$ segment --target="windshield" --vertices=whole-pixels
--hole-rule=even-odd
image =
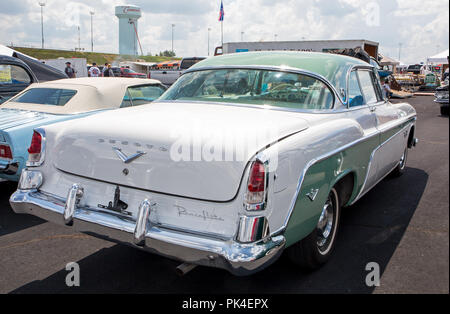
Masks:
[[[244,69],[220,69],[191,72],[186,74],[179,78],[173,86],[162,96],[159,100],[174,100],[216,102],[275,106],[284,108],[303,109],[329,109],[333,108],[334,98],[333,93],[324,83],[317,79],[303,74],[264,70]]]
[[[22,103],[28,103],[46,105],[63,106],[78,92],[75,90],[64,89],[46,88],[32,88],[17,96],[11,99],[11,102]]]

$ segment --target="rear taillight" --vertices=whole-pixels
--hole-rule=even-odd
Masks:
[[[33,134],[30,147],[28,148],[29,158],[28,156],[27,166],[32,167],[39,166],[43,163],[44,155],[44,141],[43,134],[45,134],[43,130],[38,130],[40,131],[35,130]]]
[[[267,173],[265,164],[260,161],[254,161],[251,166],[249,176],[247,187],[247,191],[245,195],[245,206],[247,210],[265,210],[266,199],[267,177]]]
[[[13,158],[10,146],[6,145],[0,145],[0,158],[11,159]]]
[[[32,138],[31,144],[29,148],[28,149],[29,154],[40,154],[41,152],[42,136],[38,132],[34,131]]]

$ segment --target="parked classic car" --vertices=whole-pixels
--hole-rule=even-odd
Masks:
[[[449,90],[448,77],[443,86],[436,88],[435,97],[435,102],[439,104],[440,106],[440,111],[441,115],[448,115],[449,113]]]
[[[29,85],[38,81],[36,77],[29,67],[25,63],[19,59],[13,57],[5,56],[0,56],[0,104],[4,102],[24,89],[29,86]]]
[[[9,199],[14,212],[31,214],[59,224],[65,224],[86,233],[183,261],[181,269],[191,269],[185,265],[202,265],[226,269],[235,275],[247,275],[263,269],[275,261],[285,249],[292,260],[302,266],[317,268],[330,259],[335,245],[342,207],[353,204],[390,173],[400,175],[405,171],[408,149],[416,145],[415,130],[416,112],[408,103],[392,104],[383,98],[378,76],[370,64],[351,57],[321,53],[293,52],[253,52],[209,58],[193,66],[151,106],[125,109],[36,129],[31,143],[27,170],[23,171],[17,191]]]
[[[0,179],[5,179],[13,181],[18,181],[22,170],[28,157],[27,149],[33,134],[34,128],[57,122],[79,118],[106,110],[139,105],[150,102],[159,97],[166,89],[158,80],[107,78],[78,78],[76,79],[66,79],[37,84],[33,84],[16,96],[0,106]]]

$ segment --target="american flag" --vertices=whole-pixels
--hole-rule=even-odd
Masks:
[[[221,4],[219,16],[219,20],[220,22],[224,20],[224,16],[225,14],[223,6],[223,1],[221,1]]]

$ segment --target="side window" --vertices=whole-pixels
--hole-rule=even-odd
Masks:
[[[358,75],[361,86],[361,88],[366,104],[373,104],[377,102],[378,100],[376,92],[373,84],[373,80],[371,74],[371,72],[363,70],[358,70]]]
[[[12,85],[16,84],[19,85],[25,84],[27,85],[31,83],[31,79],[29,75],[26,71],[26,70],[19,66],[13,65],[0,65],[0,86],[5,85]]]
[[[155,100],[161,96],[165,91],[165,87],[158,85],[142,85],[144,86],[129,87],[122,101],[121,108],[133,106],[137,106],[149,103]]]
[[[363,98],[356,71],[352,71],[350,75],[349,80],[349,107],[355,107],[362,106],[364,103],[364,98]]]
[[[384,99],[382,90],[380,82],[380,78],[378,72],[379,71],[375,71],[371,73],[372,81],[373,79],[373,84],[375,87],[377,97],[378,101],[382,101]]]

